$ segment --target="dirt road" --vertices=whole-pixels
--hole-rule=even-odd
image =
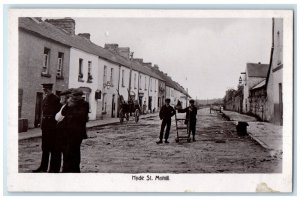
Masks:
[[[175,142],[176,133],[174,122],[173,123],[170,135],[170,144],[156,144],[159,135],[160,125],[160,121],[158,117],[144,119],[136,124],[132,119],[127,123],[120,125],[112,125],[90,129],[88,132],[89,138],[83,141],[81,149],[82,160],[81,165],[81,169],[83,173],[95,172],[104,173],[212,173],[276,173],[281,172],[282,162],[281,158],[274,158],[270,156],[269,152],[262,147],[248,136],[242,137],[237,136],[235,126],[232,122],[224,120],[218,114],[214,113],[210,114],[208,109],[202,109],[198,111],[196,142],[187,143],[186,141]],[[38,167],[40,160],[41,153],[40,146],[41,138],[36,138],[32,139],[19,141],[19,172],[29,172]]]

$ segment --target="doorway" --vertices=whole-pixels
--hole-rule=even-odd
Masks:
[[[42,111],[42,107],[43,93],[41,92],[37,92],[36,94],[36,98],[35,113],[34,127],[36,128],[40,126],[41,122]]]
[[[151,114],[152,112],[152,98],[150,95],[148,99],[149,100],[148,103],[148,111],[149,109]]]
[[[112,110],[111,117],[114,118],[115,116],[114,111],[115,113],[115,94],[113,94],[112,99]]]
[[[282,83],[279,83],[279,108],[280,122],[281,127],[283,124],[283,107],[282,92]]]

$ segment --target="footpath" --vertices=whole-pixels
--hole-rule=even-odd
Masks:
[[[93,120],[89,121],[86,126],[87,128],[87,129],[95,127],[99,127],[109,125],[116,124],[120,123],[120,122],[119,118],[104,118],[106,119]],[[41,135],[42,133],[40,128],[31,128],[33,129],[28,129],[27,132],[23,132],[19,133],[19,140],[31,139],[32,138],[41,137]],[[158,113],[149,113],[151,114],[140,115],[140,120],[153,117],[158,116]],[[133,116],[130,116],[129,121],[135,120]],[[126,123],[126,119],[125,121],[122,123]]]
[[[277,125],[266,122],[261,122],[257,121],[255,117],[253,117],[235,112],[231,111],[222,110],[222,112],[229,120],[234,122],[236,125],[239,121],[243,121],[248,123],[247,131],[250,137],[255,140],[262,146],[266,149],[269,150],[272,155],[277,156],[281,155],[282,153],[282,135],[283,133],[282,126]]]

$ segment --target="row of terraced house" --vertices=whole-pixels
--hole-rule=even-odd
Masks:
[[[57,95],[64,90],[71,88],[80,88],[84,93],[85,100],[89,102],[90,106],[89,118],[92,120],[114,117],[118,117],[119,103],[119,96],[122,95],[126,101],[132,98],[138,101],[141,106],[146,104],[146,112],[158,112],[166,98],[170,98],[173,106],[180,100],[185,107],[190,97],[185,89],[178,83],[172,80],[172,78],[160,70],[158,66],[138,58],[133,58],[132,53],[129,47],[119,47],[118,44],[105,44],[104,48],[90,41],[90,33],[83,33],[75,34],[75,22],[73,18],[53,19],[31,18],[19,18],[19,118],[23,120],[27,120],[30,128],[39,126],[41,119],[41,105],[43,97],[41,83],[53,83],[53,90]]]
[[[282,90],[283,74],[283,19],[277,18],[272,18],[272,46],[270,52],[270,63],[266,64],[256,63],[247,63],[245,71],[241,73],[237,90],[233,89],[227,90],[224,100],[224,109],[231,110],[252,115],[257,117],[261,120],[281,125],[283,124],[283,94]]]

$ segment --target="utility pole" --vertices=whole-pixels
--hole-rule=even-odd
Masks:
[[[131,91],[131,83],[132,69],[132,60],[134,52],[131,52],[130,55],[130,69],[129,84],[129,89],[128,94],[129,92],[128,97],[128,101],[132,98],[130,97]]]

